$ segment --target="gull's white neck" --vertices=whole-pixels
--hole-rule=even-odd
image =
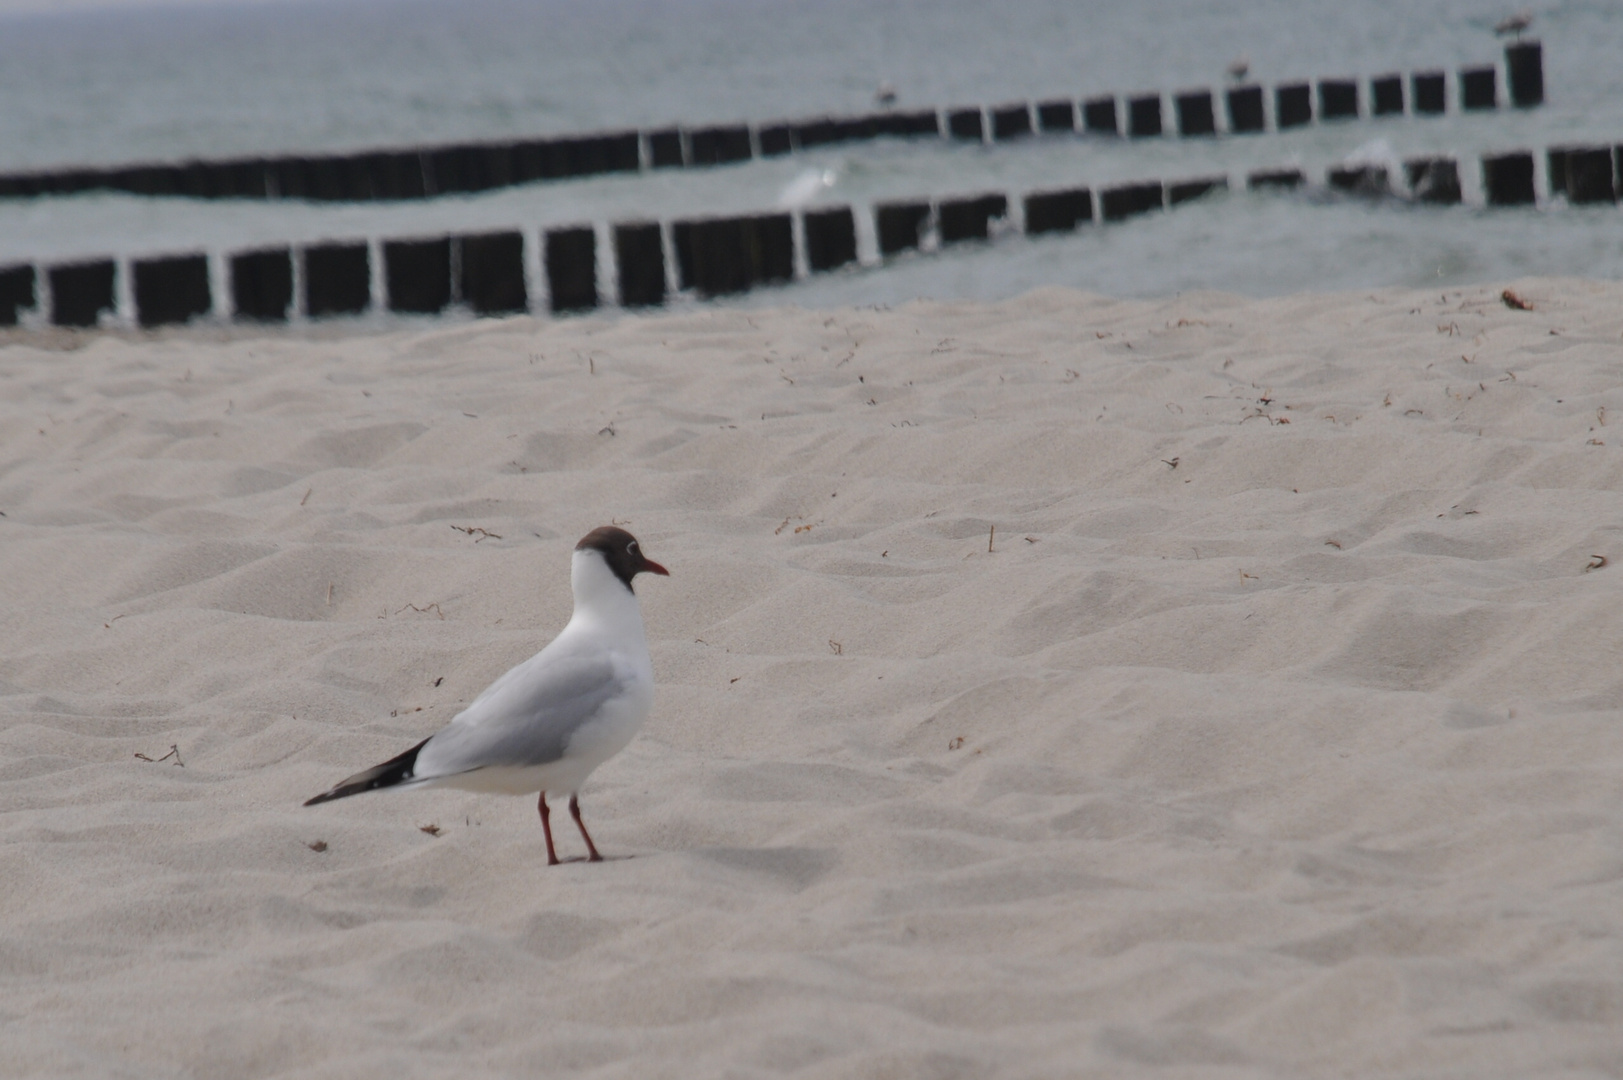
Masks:
[[[634,594],[610,569],[601,553],[592,549],[574,551],[572,559],[571,582],[575,607],[568,628],[578,632],[605,631],[618,637],[638,641],[645,639],[639,601]]]

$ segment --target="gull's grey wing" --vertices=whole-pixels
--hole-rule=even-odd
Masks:
[[[571,737],[595,716],[604,703],[626,691],[629,680],[607,656],[549,656],[542,654],[509,672],[452,723],[431,738],[419,752],[414,772],[417,778],[428,779],[494,766],[519,767],[544,765],[562,759]]]

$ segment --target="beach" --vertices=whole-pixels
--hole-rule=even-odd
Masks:
[[[1442,289],[1120,300],[1058,288],[1004,300],[829,309],[705,309],[648,316],[429,322],[381,332],[202,328],[156,334],[16,331],[0,346],[0,1056],[9,1075],[48,1077],[593,1077],[1616,1076],[1623,1073],[1623,379],[1623,284],[1540,277]],[[306,809],[303,800],[425,738],[567,621],[569,552],[582,533],[611,521],[630,529],[672,576],[638,581],[658,689],[648,725],[580,794],[603,863],[548,867],[534,801],[440,791],[385,792]],[[560,855],[583,854],[564,822]]]

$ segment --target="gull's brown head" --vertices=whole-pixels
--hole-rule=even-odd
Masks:
[[[586,534],[576,545],[576,551],[594,550],[600,553],[611,570],[630,590],[635,575],[645,572],[668,576],[668,569],[644,556],[638,540],[625,530],[615,526],[602,526]]]

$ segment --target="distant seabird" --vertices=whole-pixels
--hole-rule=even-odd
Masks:
[[[1531,25],[1533,18],[1531,11],[1527,9],[1522,10],[1501,20],[1494,29],[1497,36],[1507,36],[1513,34],[1519,39],[1522,33]]]

